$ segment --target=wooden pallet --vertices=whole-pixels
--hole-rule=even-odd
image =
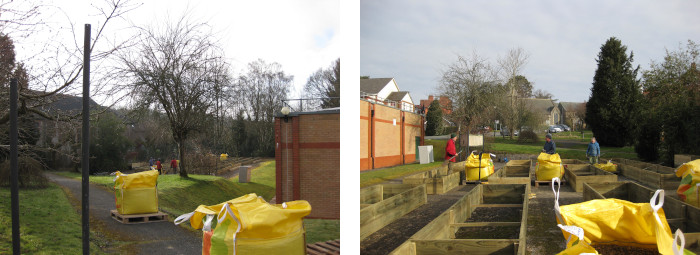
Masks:
[[[148,223],[153,222],[168,221],[168,215],[164,213],[160,212],[148,214],[135,214],[125,215],[121,214],[116,210],[111,210],[111,217],[117,221],[123,224],[129,224]]]
[[[307,247],[307,254],[312,255],[338,254],[340,254],[340,241],[339,239],[337,240],[324,242],[320,242],[312,244],[308,244]]]

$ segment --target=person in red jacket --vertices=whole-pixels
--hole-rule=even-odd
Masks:
[[[457,135],[453,133],[447,143],[445,150],[445,160],[448,160],[452,162],[456,162],[456,158],[454,156],[457,154],[456,149],[455,143],[457,139]]]
[[[170,166],[171,164],[171,168],[173,172],[173,174],[177,173],[178,162],[177,161],[174,157],[171,161]]]
[[[161,159],[158,159],[156,162],[156,167],[159,173],[159,176],[162,172],[161,173],[162,168]]]

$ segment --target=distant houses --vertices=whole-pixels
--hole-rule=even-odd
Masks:
[[[360,97],[373,103],[381,104],[397,108],[405,111],[414,112],[415,110],[414,104],[411,96],[409,92],[400,90],[394,78],[360,78]]]
[[[543,121],[542,125],[545,126],[560,124],[566,124],[572,127],[579,127],[583,122],[581,109],[585,109],[585,103],[575,102],[556,102],[551,99],[523,98],[526,106],[533,112],[542,116]]]

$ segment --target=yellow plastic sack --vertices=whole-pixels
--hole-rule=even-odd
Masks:
[[[565,226],[559,223],[558,226],[564,232],[570,234],[571,240],[567,240],[567,248],[563,251],[557,254],[560,255],[576,255],[585,254],[598,255],[599,253],[589,244],[581,240],[585,240],[584,235],[584,231],[582,228],[575,226]]]
[[[685,163],[678,168],[675,172],[677,177],[682,177],[681,181],[677,190],[677,194],[678,194],[682,201],[695,206],[700,207],[700,160],[696,160],[689,162]]]
[[[604,163],[594,164],[594,167],[596,167],[605,171],[610,172],[617,172],[617,165],[612,163],[611,161],[606,162],[608,163]]]
[[[564,173],[564,169],[559,154],[555,153],[555,154],[540,153],[537,159],[538,161],[536,169],[536,176],[538,181],[550,181],[554,178],[561,178]]]
[[[175,221],[176,225],[188,220],[193,228],[203,230],[203,243],[202,254],[258,254],[262,255],[279,254],[296,254],[301,255],[305,254],[305,244],[303,223],[301,219],[310,213],[311,207],[307,201],[299,200],[275,205],[269,204],[255,194],[251,193],[216,205],[210,206],[201,205],[193,212],[179,216]]]
[[[586,233],[584,241],[590,244],[612,244],[622,246],[632,246],[646,248],[658,249],[659,253],[666,255],[674,254],[672,249],[673,238],[662,207],[664,199],[664,190],[657,190],[649,203],[635,203],[618,199],[597,199],[575,204],[560,206],[558,201],[560,184],[559,179],[552,179],[552,187],[555,197],[555,214],[557,222],[562,225],[577,226],[583,229]],[[564,236],[567,240],[567,247],[573,246],[573,239],[571,233],[563,231]],[[558,188],[555,190],[555,183]]]
[[[228,156],[228,154],[220,154],[220,160],[223,161],[227,160]]]
[[[479,160],[479,156],[472,153],[467,159],[465,163],[465,168],[467,176],[467,180],[474,181],[479,179],[479,173],[481,176],[481,180],[487,180],[490,175],[494,173],[494,164],[489,153],[482,153],[481,164]]]
[[[154,213],[158,212],[158,198],[156,184],[157,184],[158,172],[157,170],[150,170],[132,174],[124,174],[118,171],[115,174],[116,176],[114,180],[115,200],[117,211],[121,214],[141,214]]]

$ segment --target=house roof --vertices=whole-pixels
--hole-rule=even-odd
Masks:
[[[548,114],[550,113],[555,106],[553,100],[549,99],[524,98],[523,98],[521,100],[525,101],[528,106],[532,111],[537,112]]]
[[[371,78],[369,79],[360,79],[360,91],[369,94],[376,94],[380,92],[393,78]]]
[[[584,104],[583,102],[560,102],[560,104],[565,110],[570,111],[577,109],[575,108],[577,107]]]
[[[399,102],[403,100],[403,98],[410,92],[406,91],[399,91],[397,92],[392,92],[388,95],[386,99],[388,100],[395,101]]]

